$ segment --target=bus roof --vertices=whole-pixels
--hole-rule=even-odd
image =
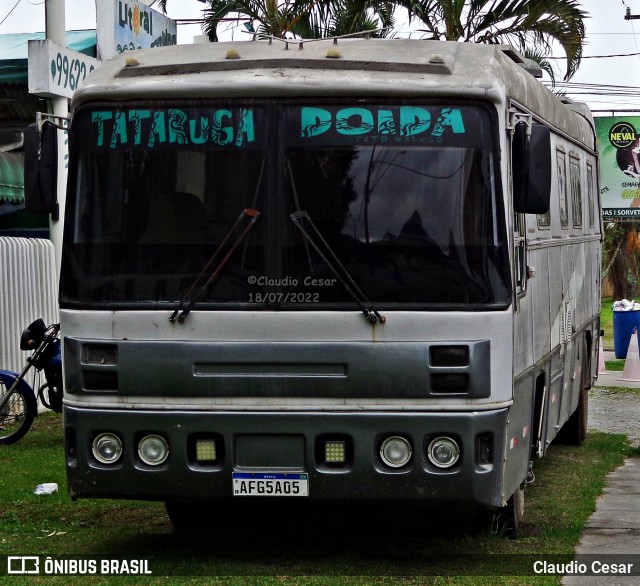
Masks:
[[[73,109],[88,101],[124,101],[134,99],[177,99],[243,97],[439,97],[474,98],[505,106],[510,97],[556,128],[591,148],[595,148],[592,117],[586,106],[565,104],[526,70],[524,60],[511,46],[401,39],[325,39],[300,42],[274,39],[243,42],[182,45],[127,52],[102,64],[81,84],[72,101]]]

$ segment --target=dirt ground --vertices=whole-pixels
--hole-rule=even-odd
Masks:
[[[631,444],[636,447],[640,446],[640,393],[612,392],[605,388],[593,388],[589,394],[589,407],[588,428],[608,433],[620,433],[629,436]]]

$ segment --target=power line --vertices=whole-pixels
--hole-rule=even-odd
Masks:
[[[606,55],[602,55],[582,56],[581,59],[600,59],[609,58],[628,57],[639,56],[640,52],[634,52],[636,53],[614,54]],[[565,60],[568,58],[565,56],[550,56],[545,59]]]
[[[2,20],[0,21],[0,25],[2,25],[8,18],[18,5],[20,4],[21,0],[17,0],[16,4],[15,4]]]
[[[625,86],[584,82],[560,81],[553,84],[546,80],[542,82],[550,91],[557,93],[561,93],[578,101],[586,101],[592,104],[603,104],[612,105],[612,107],[607,107],[606,111],[617,110],[637,104],[640,100],[640,86]],[[613,106],[615,103],[618,107]]]
[[[556,81],[554,87],[560,87],[583,89],[608,89],[614,91],[622,91],[635,90],[640,91],[640,86],[618,85],[584,82],[564,81]],[[551,83],[544,81],[545,85],[552,85]]]

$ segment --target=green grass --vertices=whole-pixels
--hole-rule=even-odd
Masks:
[[[625,436],[590,433],[583,447],[552,445],[547,457],[534,463],[536,482],[526,489],[526,520],[520,537],[514,540],[492,533],[474,533],[466,530],[462,519],[416,507],[352,507],[335,511],[335,515],[311,511],[296,516],[287,511],[272,511],[270,507],[250,516],[235,510],[231,519],[212,526],[205,534],[175,534],[161,504],[129,501],[71,501],[66,493],[60,418],[50,414],[38,417],[32,431],[18,444],[0,447],[0,555],[83,555],[133,559],[150,557],[155,576],[143,578],[82,577],[84,583],[123,583],[182,584],[191,576],[195,583],[242,585],[328,585],[495,584],[494,575],[506,575],[501,584],[560,584],[560,577],[531,576],[529,556],[572,555],[581,532],[602,489],[607,473],[621,464],[626,456],[639,455],[627,446]],[[44,482],[57,482],[61,489],[56,495],[34,496],[34,487]],[[67,584],[70,577],[41,577],[42,581]],[[17,584],[38,582],[38,578],[21,581],[17,577],[11,581]],[[445,555],[447,563],[433,565]]]
[[[611,361],[605,361],[605,369],[609,371],[616,372],[622,372],[624,369],[625,360],[613,360]]]
[[[630,394],[640,396],[640,388],[633,388],[614,386],[609,386],[605,387],[600,387],[599,391],[610,395],[615,394],[625,394],[629,395]]]

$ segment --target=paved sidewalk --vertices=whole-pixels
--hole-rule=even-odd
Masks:
[[[598,379],[595,386],[598,387],[615,387],[640,388],[640,380],[622,380],[623,376],[623,371],[605,371],[604,373],[600,372],[598,375]],[[604,353],[605,361],[612,361],[616,360],[614,352],[605,350]]]
[[[588,556],[587,560],[597,560],[601,562],[624,563],[633,563],[633,576],[618,575],[614,576],[587,576],[581,575],[565,576],[562,581],[562,586],[570,586],[587,584],[612,586],[636,584],[640,584],[640,458],[629,458],[623,465],[609,474],[603,493],[596,503],[596,509],[589,519],[576,550],[576,556]],[[609,372],[605,374],[599,374],[595,387],[617,387],[640,388],[640,381],[621,380],[623,372]],[[612,352],[605,352],[605,360],[616,360]]]
[[[610,474],[602,496],[597,500],[596,509],[589,520],[576,549],[576,556],[589,556],[588,560],[597,560],[604,563],[632,563],[635,576],[589,576],[577,575],[564,577],[561,584],[567,586],[588,584],[612,586],[636,584],[640,582],[640,458],[626,459],[625,464]]]

